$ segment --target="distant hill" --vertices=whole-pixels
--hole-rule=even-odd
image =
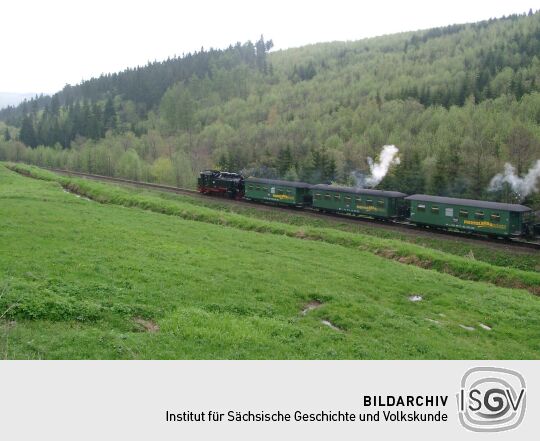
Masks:
[[[0,92],[0,110],[8,106],[15,106],[21,103],[26,99],[32,99],[38,94],[34,93],[18,93]]]
[[[271,53],[272,43],[264,40],[197,52],[95,78],[19,106],[0,111],[0,120],[19,129],[19,140],[36,150],[25,154],[29,162],[53,164],[82,170],[191,186],[199,169],[213,167],[260,176],[353,185],[370,171],[383,145],[395,145],[399,150],[400,164],[392,166],[378,187],[408,192],[511,201],[519,200],[540,208],[540,193],[518,194],[502,185],[496,192],[488,191],[492,178],[503,171],[506,161],[515,166],[517,175],[524,176],[540,157],[540,12],[531,12],[494,19],[353,41],[322,43]],[[36,151],[39,145],[56,146],[55,150]],[[11,146],[9,151],[19,159],[21,152]]]

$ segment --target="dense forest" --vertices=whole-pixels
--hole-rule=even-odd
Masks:
[[[540,208],[539,192],[518,194],[507,184],[488,192],[492,178],[511,162],[517,175],[524,176],[540,157],[540,11],[480,22],[372,38],[353,42],[325,43],[271,53],[272,41],[238,43],[223,50],[209,49],[86,81],[76,86],[67,86],[52,97],[43,96],[0,111],[0,160],[12,160],[192,187],[199,169],[215,167],[253,175],[318,182],[333,182],[354,185],[357,177],[369,174],[369,158],[377,158],[383,145],[394,144],[399,150],[399,165],[395,164],[377,188],[390,188],[406,192],[524,202]]]

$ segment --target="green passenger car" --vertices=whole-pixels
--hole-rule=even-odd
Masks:
[[[527,234],[532,222],[532,210],[528,207],[522,205],[465,199],[451,198],[417,194],[404,198],[410,202],[410,220],[416,224],[429,225],[449,229],[457,229],[499,236],[518,236]]]
[[[311,187],[311,192],[313,200],[313,207],[321,210],[353,214],[354,215],[363,215],[382,219],[397,218],[401,216],[404,205],[404,200],[405,194],[398,192],[346,187],[342,187],[319,184]]]
[[[300,207],[311,204],[311,196],[309,190],[310,184],[299,182],[277,180],[257,178],[250,177],[245,180],[245,198],[251,200],[274,202],[280,204],[291,205]]]

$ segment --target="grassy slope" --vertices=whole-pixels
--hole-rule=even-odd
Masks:
[[[0,313],[16,303],[0,324],[0,356],[10,358],[487,358],[540,358],[540,299],[524,291],[497,288],[487,284],[460,280],[448,275],[398,263],[364,252],[322,242],[306,241],[275,234],[265,234],[186,220],[133,208],[97,204],[64,192],[57,183],[26,179],[0,166]],[[147,333],[133,319],[138,317],[157,322],[161,330]],[[323,306],[302,316],[299,311],[312,299],[323,301]],[[425,300],[414,304],[406,298],[413,293],[421,294]],[[338,332],[320,323],[327,319],[343,330]],[[493,327],[492,332],[478,328],[480,321]],[[475,326],[475,331],[463,330],[458,324]]]
[[[515,288],[525,288],[532,292],[540,295],[540,273],[497,266],[397,240],[377,238],[367,234],[353,234],[333,228],[314,227],[308,224],[299,226],[286,223],[264,220],[196,205],[189,199],[164,200],[162,194],[151,192],[139,194],[131,189],[108,185],[76,178],[63,177],[35,167],[18,164],[7,164],[14,170],[41,179],[57,182],[75,192],[100,202],[132,207],[137,207],[160,213],[168,214],[191,220],[197,220],[213,224],[226,225],[249,231],[255,231],[319,241],[346,246],[350,248],[370,251],[379,255],[423,267],[427,267],[465,279],[491,282],[501,286]]]
[[[494,265],[530,271],[540,272],[540,253],[533,250],[525,249],[516,252],[515,248],[509,249],[503,246],[491,246],[487,243],[480,241],[466,241],[459,237],[424,235],[415,231],[405,232],[399,230],[372,225],[368,222],[358,219],[355,223],[340,221],[336,218],[313,217],[309,214],[300,212],[296,213],[278,210],[270,211],[266,210],[262,211],[257,207],[228,203],[217,198],[207,198],[203,199],[169,193],[161,193],[151,192],[155,195],[159,194],[162,198],[170,200],[181,200],[193,204],[261,219],[287,223],[293,225],[326,228],[332,228],[348,232],[366,234],[387,239],[396,239],[459,256],[473,259]],[[141,189],[134,189],[136,193],[144,194],[148,191]]]

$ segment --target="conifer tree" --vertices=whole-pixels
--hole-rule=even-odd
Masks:
[[[21,142],[30,147],[35,148],[37,145],[36,136],[33,124],[32,118],[27,114],[23,119],[20,131],[19,138]]]
[[[105,131],[108,130],[116,130],[116,122],[117,116],[113,101],[111,97],[109,97],[106,102],[103,114],[103,118]]]
[[[279,150],[276,165],[279,175],[282,176],[290,169],[293,164],[292,154],[290,146],[285,147],[287,148],[283,148]]]

